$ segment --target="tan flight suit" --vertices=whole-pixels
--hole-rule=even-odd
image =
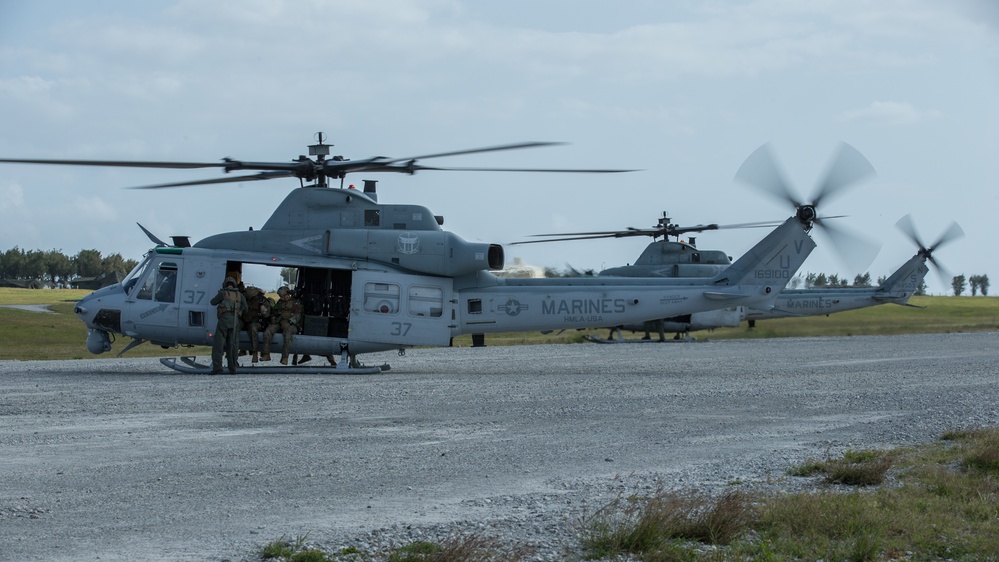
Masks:
[[[270,352],[273,335],[280,331],[283,336],[283,343],[281,363],[287,365],[293,336],[301,330],[304,320],[304,307],[300,301],[287,292],[273,305],[270,323],[264,331],[264,348],[261,360],[266,361],[270,360]]]

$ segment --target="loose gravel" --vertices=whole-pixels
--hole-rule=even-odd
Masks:
[[[787,467],[850,449],[895,447],[932,442],[949,429],[999,425],[999,333],[964,334],[603,345],[595,344],[409,350],[404,358],[388,353],[363,357],[368,364],[391,363],[392,370],[380,375],[243,375],[215,377],[173,374],[154,359],[111,358],[70,361],[0,361],[0,560],[257,560],[260,548],[273,540],[298,538],[331,553],[349,547],[376,553],[417,540],[437,541],[467,533],[533,547],[536,561],[577,558],[578,521],[620,494],[664,488],[715,492],[732,489],[774,490],[806,485],[807,479],[786,477]]]

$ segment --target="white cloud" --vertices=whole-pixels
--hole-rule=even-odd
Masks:
[[[23,188],[18,184],[7,184],[5,185],[0,185],[0,198],[4,203],[1,207],[5,212],[9,212],[14,209],[21,208],[24,203],[24,197]]]
[[[891,102],[875,101],[866,107],[858,109],[845,111],[839,115],[839,120],[844,122],[855,121],[867,121],[883,123],[894,125],[912,124],[941,117],[941,112],[932,110],[928,111],[921,111],[909,102]]]

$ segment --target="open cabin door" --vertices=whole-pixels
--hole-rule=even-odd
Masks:
[[[451,338],[453,285],[451,278],[444,278],[384,272],[356,271],[353,276],[351,296],[350,339],[354,340],[415,346],[443,346],[448,344]]]

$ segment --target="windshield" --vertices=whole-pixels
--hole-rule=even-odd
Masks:
[[[143,259],[122,281],[122,285],[126,294],[130,294],[136,283],[136,282],[145,270],[152,258],[152,253],[150,252],[145,255]]]

